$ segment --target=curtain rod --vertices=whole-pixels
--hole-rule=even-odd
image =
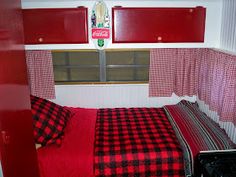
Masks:
[[[236,56],[236,52],[233,52],[228,50],[216,48],[212,48],[213,50],[221,52],[227,54]]]

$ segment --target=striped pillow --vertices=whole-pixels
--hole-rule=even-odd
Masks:
[[[234,149],[235,145],[229,138],[224,130],[220,128],[220,126],[200,110],[197,103],[191,103],[184,100],[175,105],[171,105],[163,106],[173,127],[175,131],[181,145],[184,153],[185,169],[186,176],[190,176],[194,174],[194,176],[198,176],[197,163],[195,163],[197,160],[197,156],[200,151],[220,150],[229,149]]]

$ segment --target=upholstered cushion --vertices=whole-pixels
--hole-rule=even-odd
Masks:
[[[63,137],[63,132],[67,122],[70,117],[71,113],[68,109],[54,103],[45,99],[44,99],[34,96],[31,95],[31,104],[33,120],[34,130],[34,134],[35,142],[39,144],[46,145],[54,143],[59,144],[61,144],[61,141]]]

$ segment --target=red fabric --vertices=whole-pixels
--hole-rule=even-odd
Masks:
[[[56,143],[56,144],[60,145],[63,137],[64,132],[63,132],[68,120],[70,119],[71,113],[71,112],[63,107],[45,99],[30,95],[31,103],[31,108],[33,120],[34,138],[36,143],[40,144],[45,145]]]
[[[97,110],[95,109],[69,108],[71,109],[73,115],[67,126],[65,130],[65,134],[62,145],[60,147],[53,145],[48,146],[38,149],[38,157],[41,177],[89,177],[93,176],[93,161],[94,141],[95,127]]]
[[[236,125],[236,71],[236,56],[209,49],[203,49],[203,56],[201,60],[200,72],[199,79],[199,90],[198,95],[200,100],[202,100],[207,104],[208,104],[210,109],[217,112],[220,117],[220,121],[227,122],[232,122]]]
[[[202,112],[199,109],[196,103],[191,103],[187,101],[182,101],[176,105],[168,105],[164,107],[168,112],[172,119],[176,124],[180,130],[181,134],[184,138],[190,147],[192,153],[195,158],[200,151],[215,150],[220,150],[231,149],[235,148],[235,144],[229,139],[224,130],[220,128],[218,124],[213,121]]]
[[[198,84],[198,78],[200,62],[199,58],[201,57],[201,49],[180,49],[173,48],[169,49],[151,49],[150,54],[149,82],[149,96],[170,96],[174,93],[179,96],[184,96],[186,95],[191,96],[197,94]]]
[[[179,177],[184,176],[184,168],[183,155],[181,147],[163,108],[117,108],[113,109],[99,109],[98,114],[96,128],[95,155],[95,175],[98,177],[108,177],[117,176],[115,177],[127,176],[134,177],[132,176],[167,177]]]
[[[195,165],[195,176],[200,172],[196,167],[197,164],[193,163],[197,161],[197,156],[200,151],[217,150],[234,149],[236,146],[229,138],[226,134],[224,130],[220,128],[218,124],[212,120],[199,110],[197,103],[191,103],[187,101],[182,101],[176,105],[169,105],[164,107],[169,116],[171,124],[173,125],[174,129],[179,140],[181,142],[186,160],[186,165],[191,165],[192,173],[189,169],[189,174],[193,174],[194,170],[193,169],[193,165]]]
[[[42,98],[50,99],[54,99],[55,97],[54,77],[52,60],[52,56],[51,51],[45,51],[47,50],[39,51],[26,51],[26,60],[28,72],[28,77],[30,88],[31,94]]]

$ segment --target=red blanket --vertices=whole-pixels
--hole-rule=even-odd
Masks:
[[[196,105],[183,101],[175,106],[166,106],[165,109],[161,108],[128,108],[106,109],[85,109],[77,108],[71,109],[73,116],[69,122],[65,130],[65,136],[61,146],[51,145],[38,149],[38,155],[41,177],[90,177],[94,175],[97,177],[125,176],[130,177],[156,176],[167,177],[183,177],[185,168],[185,174],[191,176],[193,172],[192,162],[194,158],[200,150],[225,149],[235,148],[235,146],[227,137],[224,131],[201,112]]]
[[[94,140],[95,128],[97,109],[91,109],[71,108],[71,110],[74,114],[70,121],[69,121],[67,126],[65,130],[65,136],[62,145],[59,147],[55,145],[48,146],[38,149],[38,157],[41,177],[88,177],[93,176],[93,162]]]
[[[184,176],[184,166],[182,150],[163,108],[118,108],[116,109],[99,109],[96,126],[95,158],[95,175],[98,177],[110,177],[114,176],[119,177],[123,176],[130,177],[142,177],[146,176],[153,177],[180,177]]]

